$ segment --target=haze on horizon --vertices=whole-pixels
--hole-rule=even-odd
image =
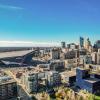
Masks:
[[[64,41],[68,43],[73,42],[77,43],[79,39],[80,36],[87,37],[89,37],[92,43],[93,43],[97,40],[100,39],[100,12],[100,0],[29,0],[0,0],[0,46],[19,46],[20,43],[22,45],[20,46],[27,45],[34,45],[34,43],[38,45],[44,45],[48,46],[48,43],[50,46],[55,45],[60,45],[57,43],[60,43],[62,41]],[[17,44],[16,42],[17,40]]]

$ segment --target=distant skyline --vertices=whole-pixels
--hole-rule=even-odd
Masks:
[[[52,45],[59,45],[61,41],[65,41],[67,43],[71,43],[73,42],[78,43],[79,37],[81,36],[87,38],[88,36],[93,44],[95,41],[100,39],[100,0],[0,0],[0,46],[6,46],[31,45],[47,45],[45,46]]]

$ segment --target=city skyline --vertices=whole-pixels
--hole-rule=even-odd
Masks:
[[[60,41],[57,42],[51,41],[52,42],[48,41],[50,42],[46,41],[47,42],[41,41],[43,42],[37,41],[39,42],[35,41],[13,41],[15,40],[11,41],[0,41],[0,47],[61,47],[61,43],[64,42],[66,47],[67,47],[67,44],[75,43],[76,45],[80,45],[80,38],[81,38],[85,39],[83,41],[83,46],[84,46],[86,41],[88,40],[86,39],[89,39],[92,46],[94,46],[94,44],[99,40],[94,41],[96,42],[91,41],[91,39],[89,37],[85,38],[81,36],[80,36],[77,41],[72,41],[74,42],[70,41],[72,42]]]
[[[99,13],[100,9],[99,5],[100,1],[98,0],[96,0],[96,2],[93,0],[83,0],[85,1],[79,0],[63,0],[61,3],[61,0],[38,0],[36,1],[30,0],[30,2],[26,0],[22,1],[16,0],[0,0],[0,43],[7,43],[6,45],[11,42],[16,46],[16,40],[19,44],[20,41],[23,46],[25,42],[27,45],[29,42],[29,45],[34,43],[35,42],[39,44],[43,44],[46,43],[46,45],[50,44],[50,45],[54,43],[58,44],[58,42],[64,41],[68,43],[72,43],[73,42],[78,43],[79,37],[82,36],[86,38],[87,37],[89,37],[92,43],[92,44],[97,40],[99,40],[100,34],[100,28],[99,30],[100,22],[100,18],[99,20],[100,15]],[[0,45],[1,47],[3,44]]]

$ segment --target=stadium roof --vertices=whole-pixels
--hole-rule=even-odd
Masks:
[[[16,57],[20,57],[25,55],[33,51],[31,50],[25,50],[23,51],[17,51],[5,52],[1,52],[0,55],[0,59],[5,58]]]

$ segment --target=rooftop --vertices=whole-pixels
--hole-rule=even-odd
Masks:
[[[86,78],[88,79],[83,79],[86,81],[90,83],[93,83],[100,82],[100,79],[96,78]]]
[[[16,82],[14,79],[8,76],[3,76],[1,77],[0,78],[0,85],[8,84]]]
[[[0,55],[0,59],[4,58],[17,57],[23,56],[33,51],[31,50],[26,50],[22,51],[17,51],[5,52],[1,52]]]
[[[74,71],[66,71],[61,73],[61,75],[65,77],[67,76],[71,77],[69,76],[76,76],[76,71],[72,70]]]

